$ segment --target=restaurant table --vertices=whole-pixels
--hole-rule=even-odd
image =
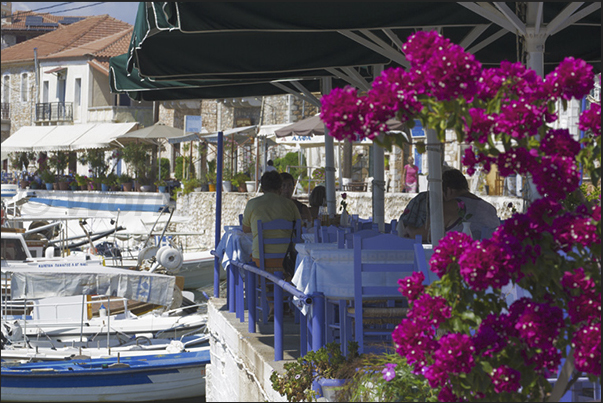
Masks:
[[[340,299],[354,299],[354,249],[338,249],[336,243],[300,243],[295,246],[298,252],[295,275],[292,280],[297,289],[308,295],[318,292],[323,293],[327,298]],[[403,263],[414,262],[414,251],[402,250],[364,250],[363,259],[374,262],[398,262]],[[396,283],[401,276],[397,273],[384,273],[371,276],[366,286],[375,286]],[[307,307],[302,307],[302,313],[307,314]],[[401,273],[405,277],[411,274]]]

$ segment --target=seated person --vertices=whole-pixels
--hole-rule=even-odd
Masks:
[[[260,266],[259,255],[260,257],[257,225],[257,221],[260,220],[267,222],[277,219],[285,219],[289,221],[293,221],[301,218],[300,214],[298,209],[292,200],[280,196],[281,191],[282,179],[279,173],[275,171],[270,171],[263,174],[260,181],[262,191],[264,194],[248,201],[243,214],[242,227],[243,231],[247,233],[252,233],[253,237],[252,250],[252,259],[259,268]],[[282,271],[282,259],[267,259],[265,262],[265,267],[269,272]],[[267,248],[267,252],[273,253],[286,252],[288,245],[285,244],[281,245],[268,245],[272,248]],[[292,233],[289,231],[274,231],[271,237],[289,237]]]
[[[462,214],[469,223],[474,239],[481,239],[481,227],[496,228],[500,223],[496,208],[484,200],[469,192],[468,182],[462,172],[456,169],[445,169],[442,175],[443,203],[444,224],[446,232],[451,231],[462,232]],[[399,236],[413,238],[417,235],[422,235],[423,242],[429,242],[430,237],[429,214],[429,192],[422,192],[410,201],[399,220]],[[465,205],[463,213],[460,205]]]
[[[444,220],[447,232],[452,231],[462,232],[462,222],[466,221],[471,223],[470,228],[473,235],[474,239],[481,239],[481,233],[482,227],[495,228],[500,225],[500,220],[497,215],[497,211],[494,206],[470,192],[467,180],[461,171],[453,169],[442,174],[442,183],[444,202]]]
[[[312,218],[312,222],[316,219],[318,219],[319,215],[320,207],[326,206],[326,190],[325,186],[319,185],[314,188],[310,194],[309,198],[309,202],[310,206],[309,208]]]
[[[280,195],[284,197],[293,201],[298,209],[301,216],[303,225],[307,227],[311,227],[313,222],[312,216],[308,206],[292,198],[295,186],[295,181],[294,177],[290,174],[286,172],[280,173],[282,180],[281,191]]]

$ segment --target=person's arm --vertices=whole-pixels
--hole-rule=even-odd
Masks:
[[[244,225],[242,225],[242,229],[244,233],[251,233],[252,231],[251,227]]]

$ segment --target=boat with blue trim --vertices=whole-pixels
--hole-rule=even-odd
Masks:
[[[210,363],[209,348],[198,351],[155,355],[93,359],[75,359],[67,361],[54,361],[23,363],[1,362],[1,393],[3,402],[87,402],[110,401],[143,401],[170,400],[199,397],[205,395],[205,366]]]

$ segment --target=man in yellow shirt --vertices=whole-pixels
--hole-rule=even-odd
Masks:
[[[260,181],[262,190],[264,194],[248,201],[244,211],[242,226],[244,232],[251,232],[253,236],[252,251],[252,260],[259,266],[259,247],[257,225],[257,221],[268,222],[277,219],[285,219],[291,222],[301,218],[299,211],[293,201],[280,195],[282,182],[282,179],[279,173],[275,171],[271,171],[263,174]],[[284,244],[280,245],[268,245],[265,252],[272,253],[286,252],[288,245]],[[268,259],[265,263],[266,269],[273,268],[282,270],[282,259]],[[280,231],[270,231],[269,237],[290,237],[291,231],[284,230]]]

